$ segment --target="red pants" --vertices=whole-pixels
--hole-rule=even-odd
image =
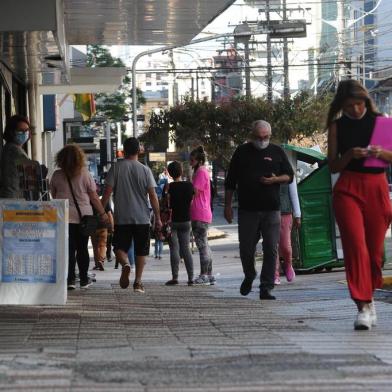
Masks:
[[[353,300],[368,302],[372,301],[374,289],[382,287],[382,264],[383,246],[385,235],[392,218],[392,213],[385,173],[377,174],[357,173],[348,171],[342,173],[333,190],[333,204],[336,218],[340,232],[344,255],[346,274],[350,294]]]

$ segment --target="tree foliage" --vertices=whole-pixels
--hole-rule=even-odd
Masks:
[[[219,162],[221,166],[226,167],[235,148],[240,144],[247,140],[251,127],[252,122],[259,119],[264,119],[272,125],[272,140],[277,143],[287,142],[299,135],[303,137],[323,130],[326,112],[330,101],[330,96],[315,97],[309,93],[303,92],[291,99],[273,101],[272,103],[262,98],[248,99],[237,99],[219,106],[212,102],[187,100],[180,104],[158,114],[153,114],[151,120],[149,129],[143,137],[146,147],[153,146],[155,141],[160,137],[165,137],[168,133],[180,151],[186,151],[201,143],[206,149],[210,158]]]
[[[104,116],[113,121],[122,121],[127,118],[129,113],[131,113],[131,99],[132,95],[131,82],[130,76],[126,75],[123,80],[122,84],[116,92],[112,94],[104,94],[106,93],[95,94],[97,113]],[[97,67],[125,67],[125,65],[120,58],[113,57],[108,49],[99,45],[89,45],[87,48],[87,66],[92,68]],[[137,89],[136,93],[137,97],[137,107],[145,103],[145,98],[144,98],[141,90]]]

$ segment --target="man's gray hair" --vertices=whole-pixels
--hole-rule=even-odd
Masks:
[[[251,132],[254,136],[256,131],[256,130],[260,128],[263,128],[268,130],[270,135],[272,134],[271,126],[267,121],[263,120],[256,120],[251,124],[252,130]]]

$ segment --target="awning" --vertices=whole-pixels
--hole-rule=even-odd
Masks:
[[[98,67],[94,68],[71,68],[70,73],[70,84],[61,84],[57,85],[49,84],[47,85],[43,84],[39,85],[38,90],[39,94],[72,94],[95,93],[112,93],[116,91],[121,84],[123,79],[127,72],[125,67]]]

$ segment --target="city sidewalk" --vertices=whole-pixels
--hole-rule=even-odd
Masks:
[[[114,263],[107,263],[105,272],[97,272],[97,283],[87,290],[70,291],[67,305],[63,307],[45,306],[0,306],[0,390],[11,391],[233,391],[390,391],[392,387],[392,293],[378,292],[376,297],[379,325],[369,332],[353,331],[354,306],[349,299],[342,271],[297,276],[295,283],[289,285],[282,276],[282,284],[275,289],[276,301],[258,301],[257,280],[249,297],[241,297],[238,290],[242,279],[236,236],[233,232],[226,237],[211,242],[214,255],[214,270],[218,280],[216,286],[186,287],[185,267],[181,265],[180,286],[167,288],[163,283],[171,277],[167,245],[162,260],[148,259],[145,275],[146,294],[120,289],[118,284],[119,270],[113,270]],[[195,253],[195,272],[200,261]]]

